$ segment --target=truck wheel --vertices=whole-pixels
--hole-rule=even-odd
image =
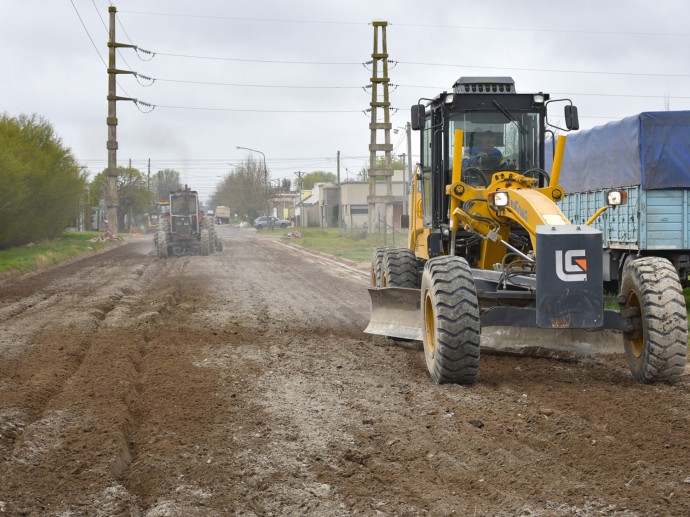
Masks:
[[[438,383],[453,383],[467,385],[473,384],[477,379],[480,357],[480,318],[477,292],[469,265],[465,259],[457,256],[445,256],[428,260],[423,271],[421,287],[422,327],[423,344],[426,362],[431,378]]]
[[[385,248],[376,248],[372,257],[371,268],[371,287],[382,287],[383,258],[385,252]]]
[[[640,382],[649,383],[664,381],[674,383],[679,381],[685,367],[688,351],[688,337],[686,305],[678,275],[671,262],[664,258],[656,257],[644,257],[625,262],[621,284],[622,312],[633,320],[635,330],[623,335],[626,359],[633,378]]]
[[[210,235],[208,229],[204,229],[200,231],[200,252],[202,256],[208,256],[210,253]]]
[[[390,248],[385,250],[383,260],[382,285],[386,287],[419,288],[419,284],[416,258],[414,254],[411,250],[404,248]]]
[[[162,259],[164,258],[168,258],[168,249],[167,236],[164,231],[159,231],[156,235],[156,244],[158,257]]]

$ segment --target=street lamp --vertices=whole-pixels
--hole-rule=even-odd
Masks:
[[[269,188],[268,173],[266,163],[266,159],[265,154],[261,151],[245,147],[240,146],[236,146],[237,149],[242,149],[253,152],[260,153],[263,158],[264,173],[266,188],[266,192],[267,216],[270,216],[269,197]]]

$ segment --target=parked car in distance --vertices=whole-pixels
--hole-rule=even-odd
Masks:
[[[290,226],[292,222],[285,220],[279,219],[275,217],[269,216],[263,216],[255,219],[253,225],[257,230],[268,228],[286,228]]]

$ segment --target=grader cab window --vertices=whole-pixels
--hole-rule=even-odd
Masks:
[[[454,130],[461,129],[465,132],[462,153],[462,161],[463,169],[474,167],[485,171],[494,172],[500,170],[509,170],[519,172],[524,172],[539,165],[539,129],[537,113],[514,113],[515,120],[509,120],[501,114],[472,112],[452,115],[449,125],[449,161],[452,161],[454,150]]]

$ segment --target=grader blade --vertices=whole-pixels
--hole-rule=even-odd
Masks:
[[[422,341],[420,299],[420,293],[419,289],[401,288],[368,288],[371,302],[371,315],[369,324],[364,331],[366,333],[380,335],[395,338]]]

